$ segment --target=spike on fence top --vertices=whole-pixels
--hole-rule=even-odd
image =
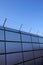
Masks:
[[[29,31],[30,34],[32,29],[32,28],[30,28]]]
[[[37,32],[38,35],[39,31],[39,29]]]
[[[4,27],[7,20],[7,19],[6,17],[3,24],[3,28]]]
[[[20,30],[21,32],[21,30],[23,23],[22,25],[21,23],[19,31]]]

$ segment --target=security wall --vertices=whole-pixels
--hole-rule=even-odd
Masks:
[[[0,65],[43,65],[43,37],[42,37],[35,35],[24,32],[23,32],[16,30],[12,30],[14,29],[0,27]]]

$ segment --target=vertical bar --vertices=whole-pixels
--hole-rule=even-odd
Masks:
[[[40,49],[40,45],[39,38],[41,37],[38,36],[39,47]],[[41,48],[40,50],[40,56],[41,54]],[[41,56],[41,60],[42,62],[42,58]],[[43,63],[40,64],[43,65]]]
[[[6,41],[5,43],[6,39],[5,32],[5,26],[4,28],[4,40],[5,52],[5,65],[7,65],[7,61],[6,54]]]
[[[34,61],[34,65],[36,65],[35,62],[34,50],[32,51],[33,53]],[[31,39],[32,49],[33,49],[32,37],[32,36],[31,34]]]
[[[21,44],[22,53],[23,65],[24,65],[24,57],[23,50],[22,39],[22,35],[21,34],[22,34],[20,30],[19,33],[20,31],[20,36]]]

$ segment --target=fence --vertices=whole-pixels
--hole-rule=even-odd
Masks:
[[[32,34],[30,34],[26,32],[21,31],[8,28],[4,27],[5,28],[1,27],[0,28],[0,65],[43,65],[43,37]]]

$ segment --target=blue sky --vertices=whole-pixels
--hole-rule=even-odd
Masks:
[[[22,29],[24,31],[30,32],[28,31],[32,28],[31,32],[37,34],[37,32],[38,31],[40,32],[38,34],[41,34],[42,36],[43,30],[43,0],[0,0],[0,25],[3,25],[4,18],[7,18],[7,21],[5,26],[8,27],[16,29],[19,29],[20,25],[23,24]]]

